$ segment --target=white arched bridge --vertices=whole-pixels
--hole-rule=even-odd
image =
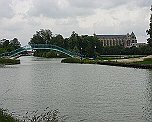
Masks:
[[[71,57],[80,57],[80,54],[78,53],[73,52],[60,47],[55,45],[47,44],[30,44],[32,45],[27,45],[13,51],[9,52],[7,52],[0,54],[0,57],[6,57],[10,58],[19,56],[22,52],[24,52],[34,50],[51,50],[60,52],[65,54]]]

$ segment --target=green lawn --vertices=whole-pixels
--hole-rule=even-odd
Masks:
[[[148,64],[146,65],[152,64],[152,58],[147,58],[145,59],[143,60],[145,61],[134,62],[134,64]]]

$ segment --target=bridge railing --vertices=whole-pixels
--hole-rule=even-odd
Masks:
[[[7,52],[0,54],[0,57],[11,57],[15,56],[20,53],[26,51],[28,50],[26,49],[30,49],[30,47],[26,45],[26,46],[19,48],[10,52]]]
[[[44,49],[49,49],[61,52],[72,57],[78,57],[82,56],[78,53],[70,51],[55,45],[47,44],[30,44],[32,45],[27,45],[25,46],[10,52],[7,52],[0,54],[0,57],[13,57],[21,53],[22,52],[29,50],[33,50]]]
[[[81,56],[79,55],[81,54],[70,51],[67,50],[58,46],[49,44],[31,44],[32,49],[50,49],[54,50],[59,51],[68,55],[73,56]]]
[[[1,58],[3,56],[11,56],[16,53],[21,51],[25,49],[24,48],[20,48],[13,51],[9,52],[7,52],[0,54]]]

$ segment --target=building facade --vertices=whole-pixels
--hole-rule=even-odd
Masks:
[[[135,46],[137,45],[137,40],[135,34],[132,32],[131,34],[127,33],[126,35],[98,35],[94,34],[94,36],[95,36],[102,42],[103,46],[124,46],[125,48]]]

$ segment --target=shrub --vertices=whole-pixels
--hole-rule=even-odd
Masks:
[[[4,58],[0,58],[0,64],[12,65],[15,64],[20,64],[20,60],[12,59]]]
[[[5,112],[7,111],[6,110],[0,109],[0,122],[18,122],[20,121],[16,119],[9,114]]]
[[[33,111],[32,113],[27,112],[25,116],[23,118],[23,122],[60,122],[58,121],[62,118],[60,118],[58,113],[60,112],[57,110],[52,111],[48,110],[48,106],[44,111],[43,113],[39,113],[38,109],[37,111]]]
[[[67,58],[65,59],[64,59],[60,62],[63,63],[81,63],[81,59],[77,58]]]

